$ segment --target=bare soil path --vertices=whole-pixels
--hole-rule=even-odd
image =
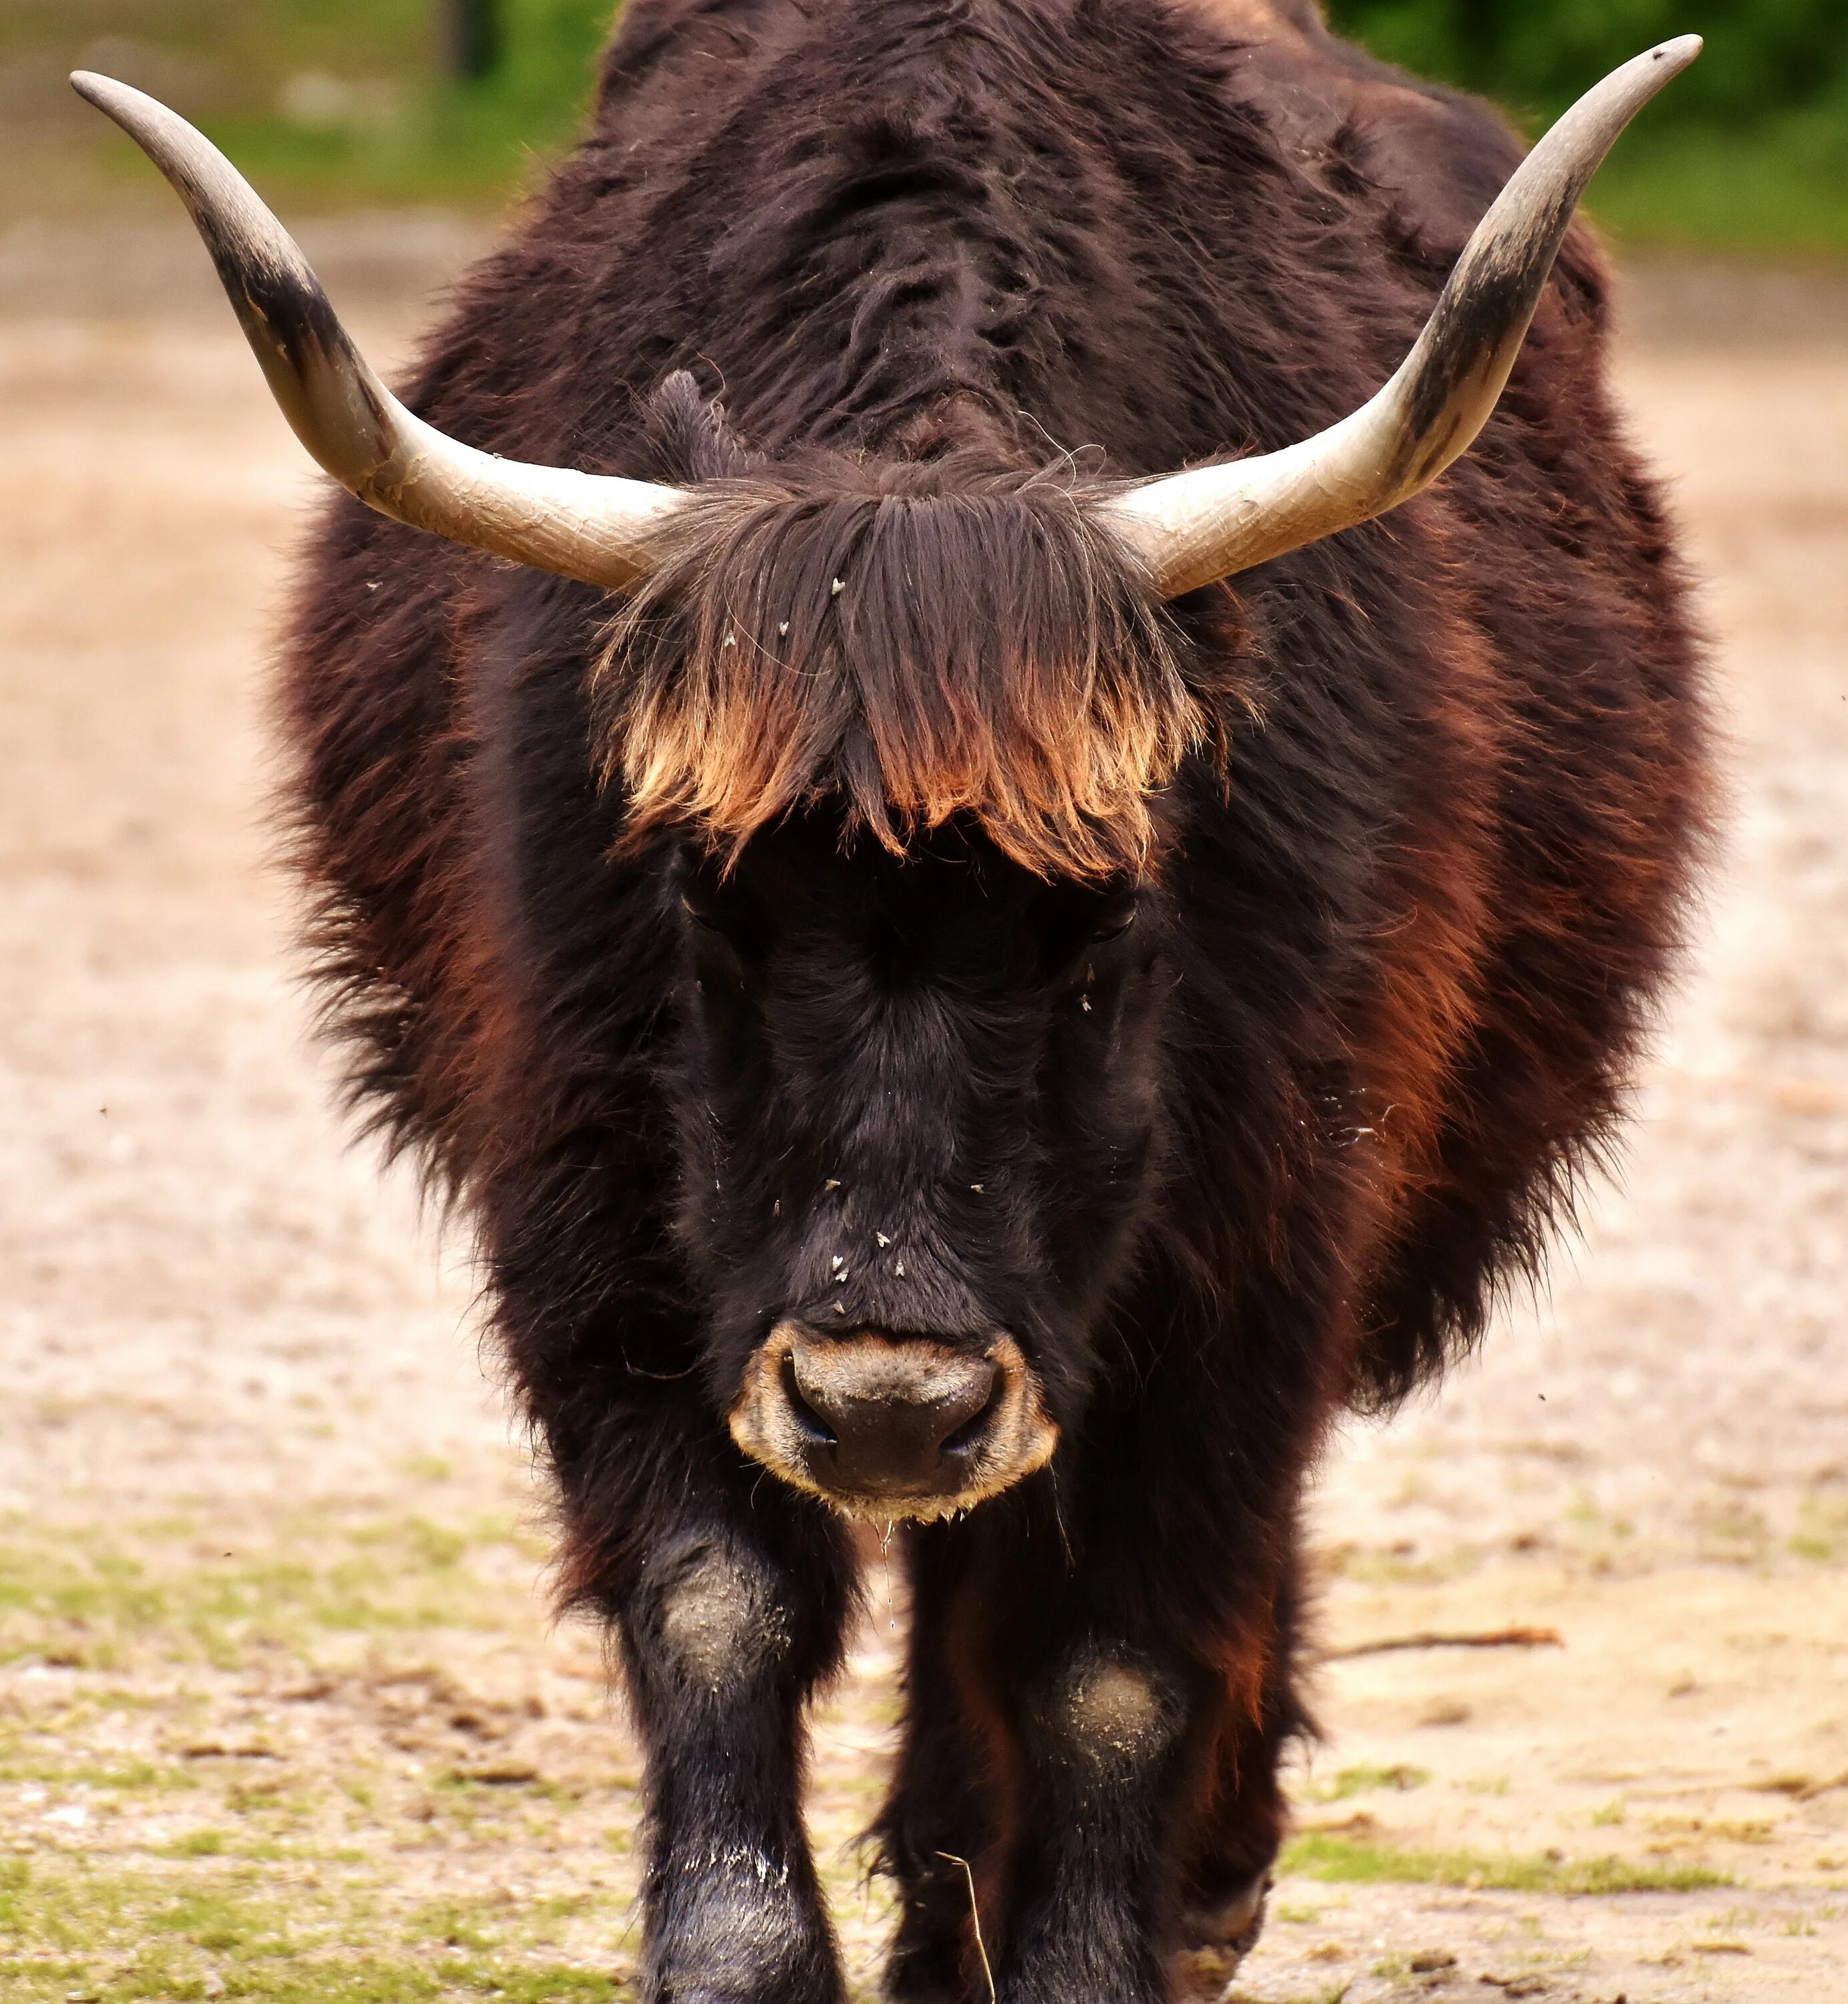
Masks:
[[[607,1999],[628,1994],[636,1764],[590,1634],[547,1618],[543,1498],[479,1359],[465,1269],[439,1248],[409,1189],[345,1147],[287,965],[284,895],[263,860],[264,653],[311,482],[182,237],[0,239],[0,1993],[9,1999]],[[1512,1307],[1478,1365],[1388,1428],[1356,1428],[1331,1452],[1316,1507],[1330,1650],[1319,1683],[1327,1739],[1299,1778],[1302,1834],[1239,1994],[1253,1999],[1848,1999],[1848,310],[1829,283],[1667,272],[1642,285],[1622,374],[1639,431],[1678,484],[1720,641],[1739,813],[1702,948],[1645,1083],[1623,1187],[1601,1191],[1546,1303]],[[884,1911],[849,1846],[880,1789],[899,1610],[877,1563],[855,1673],[819,1725],[814,1815],[856,1979],[871,1990]],[[464,239],[436,218],[328,233],[317,250],[375,348],[401,353],[418,314],[390,251],[401,241],[420,283],[448,268]],[[1556,1631],[1563,1647],[1376,1649],[1382,1641],[1523,1627]]]

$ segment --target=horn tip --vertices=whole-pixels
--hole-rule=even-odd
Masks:
[[[69,82],[77,94],[106,115],[119,120],[123,111],[145,100],[145,94],[122,82],[96,72],[80,69],[70,73]]]
[[[1674,74],[1679,74],[1701,55],[1705,47],[1705,38],[1699,34],[1688,34],[1663,43],[1650,51],[1651,59],[1657,63],[1671,65]]]

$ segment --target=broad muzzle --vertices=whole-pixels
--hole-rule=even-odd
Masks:
[[[850,1514],[883,1519],[935,1517],[972,1507],[1045,1464],[1056,1446],[1059,1431],[1045,1414],[1039,1385],[1015,1340],[1004,1335],[969,1347],[868,1330],[824,1336],[794,1320],[780,1322],[753,1357],[729,1421],[739,1447],[786,1480]]]

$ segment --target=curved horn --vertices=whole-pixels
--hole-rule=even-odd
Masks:
[[[1475,442],[1504,389],[1581,194],[1616,139],[1640,109],[1700,54],[1703,40],[1692,35],[1664,44],[1616,71],[1573,107],[1528,156],[1470,240],[1411,356],[1384,389],[1364,408],[1318,436],[1273,454],[1200,468],[1123,490],[1102,505],[1107,524],[1141,557],[1165,597],[1175,597],[1383,514],[1428,487]]]
[[[502,460],[448,438],[405,409],[381,384],[348,338],[299,248],[223,156],[184,120],[142,92],[98,75],[78,72],[72,86],[128,132],[169,179],[191,212],[276,400],[303,446],[327,472],[371,507],[394,520],[544,570],[615,589],[633,585],[651,568],[651,531],[688,497],[677,488]]]

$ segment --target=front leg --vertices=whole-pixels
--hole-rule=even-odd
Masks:
[[[1164,1676],[1132,1651],[1083,1644],[1042,1663],[1023,1698],[1009,1674],[1028,1638],[1008,1635],[998,1653],[970,1647],[975,1631],[993,1628],[992,1609],[1018,1603],[1023,1589],[996,1592],[996,1554],[970,1564],[980,1540],[953,1530],[922,1533],[911,1542],[913,1610],[904,1740],[891,1795],[877,1825],[883,1868],[897,1880],[901,1910],[885,1989],[893,2004],[987,2004],[982,1950],[991,1946],[1031,1984],[1045,1960],[1080,1971],[1097,1963],[1154,1985],[1164,1961],[1175,1998],[1220,1997],[1261,1930],[1269,1876],[1286,1817],[1276,1770],[1284,1746],[1307,1728],[1293,1691],[1291,1592],[1279,1597],[1258,1711],[1212,1667]],[[972,1891],[986,1918],[979,1947],[971,1924]],[[1010,1912],[1028,1947],[1006,1951]]]
[[[1132,1388],[1107,1387],[1093,1403],[1083,1438],[1048,1472],[958,1523],[922,1527],[911,1540],[919,1617],[935,1627],[961,1724],[978,1747],[994,1794],[991,1814],[970,1817],[945,1779],[908,1758],[887,1827],[920,1834],[901,1857],[914,1961],[937,1981],[895,1993],[981,2004],[986,1978],[967,1953],[953,1953],[948,1882],[932,1880],[923,1852],[935,1829],[964,1823],[975,1864],[982,1927],[1000,2004],[1166,2004],[1230,1973],[1254,1939],[1285,1816],[1276,1771],[1283,1747],[1305,1725],[1292,1685],[1298,1496],[1323,1411],[1316,1341],[1293,1343],[1301,1376],[1276,1368],[1262,1403],[1206,1333],[1183,1330]],[[1311,1322],[1314,1308],[1280,1286],[1268,1296],[1251,1287],[1238,1336],[1248,1357],[1276,1330]],[[945,1704],[935,1685],[932,1711],[912,1722],[920,1746]]]
[[[880,1830],[887,1868],[898,1876],[904,1907],[887,1990],[896,2004],[986,2004],[990,1972],[1003,2004],[1149,2004],[1223,1988],[1256,1934],[1283,1818],[1275,1768],[1284,1740],[1302,1725],[1290,1688],[1286,1593],[1254,1589],[1237,1631],[1222,1627],[1220,1648],[1202,1649],[1198,1631],[1129,1630],[1099,1570],[1080,1564],[1059,1580],[1040,1525],[1017,1498],[982,1523],[926,1529],[912,1540],[915,1608],[905,1749]],[[969,1860],[980,1908],[981,1944],[971,1925],[971,1880],[959,1861]]]
[[[618,1610],[619,1630],[646,1750],[649,1822],[642,1996],[648,2004],[838,2004],[843,1994],[835,1943],[801,1818],[805,1706],[817,1682],[835,1667],[850,1596],[843,1542],[828,1525],[813,1522],[793,1551],[787,1526],[765,1521],[817,1513],[801,1500],[765,1494],[756,1508],[734,1507],[681,1521],[653,1540]]]
[[[1090,2004],[1153,2004],[1167,1995],[1166,1961],[1177,1937],[1177,1866],[1223,1704],[1207,1677],[1167,1652],[1157,1653],[1105,1635],[1075,1638],[1058,1652],[1022,1694],[1022,1806],[1006,1901],[1010,1918],[997,1989],[1006,2004],[1032,2004],[1081,1995]]]
[[[1265,1897],[1283,1822],[1276,1775],[1280,1718],[1298,1723],[1293,1701],[1259,1722],[1252,1718],[1253,1680],[1242,1664],[1229,1675],[1189,1653],[1094,1634],[1068,1641],[1027,1690],[1020,1744],[1022,1785],[1017,1834],[1000,1918],[1006,1944],[996,1977],[1001,2004],[1055,2004],[1080,1995],[1090,2004],[1164,2004],[1168,1999],[1221,1995],[1262,1929]],[[1279,1649],[1262,1669],[1263,1621],[1251,1634],[1246,1662],[1272,1687],[1287,1686],[1287,1659]]]

